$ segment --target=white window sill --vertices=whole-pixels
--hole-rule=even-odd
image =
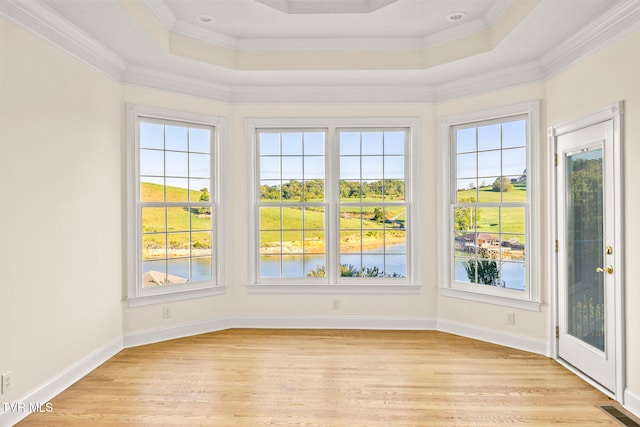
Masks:
[[[503,296],[486,294],[482,293],[456,289],[445,287],[440,287],[439,290],[441,296],[461,299],[491,304],[532,311],[541,311],[542,302],[508,297]]]
[[[247,287],[249,293],[256,294],[419,294],[421,287],[416,284],[254,284]]]
[[[210,287],[190,290],[183,290],[172,292],[167,292],[127,298],[128,307],[136,307],[154,304],[165,303],[183,300],[205,297],[218,295],[222,295],[226,293],[226,287],[222,286],[218,286],[214,287]]]

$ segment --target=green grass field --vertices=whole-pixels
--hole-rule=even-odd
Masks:
[[[142,211],[142,227],[143,233],[161,233],[168,232],[168,249],[186,249],[190,247],[200,249],[211,248],[211,219],[209,215],[198,215],[182,207],[144,207]],[[163,186],[150,183],[141,183],[141,198],[145,201],[163,201]],[[165,248],[165,234],[143,234],[143,250]],[[175,187],[166,187],[166,195],[167,201],[187,201],[188,190]],[[198,200],[203,192],[191,190],[190,195],[192,200]],[[193,233],[189,235],[190,228]]]
[[[486,233],[510,233],[523,235],[525,230],[525,219],[524,208],[502,208],[502,224],[500,228],[500,209],[495,208],[481,207],[476,231]],[[503,202],[526,202],[526,188],[524,184],[516,184],[513,191],[505,192],[502,193],[493,191],[491,187],[483,187],[478,190],[477,196],[481,203],[491,203],[500,202],[501,194]],[[476,198],[476,190],[463,190],[457,192],[457,200],[462,201]],[[522,242],[525,236],[514,236],[518,241]]]

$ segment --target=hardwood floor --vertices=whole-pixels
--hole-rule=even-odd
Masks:
[[[315,426],[415,426],[574,425],[619,425],[595,405],[616,405],[610,399],[553,361],[545,357],[434,331],[277,330],[236,329],[202,335],[124,350],[51,401],[52,413],[33,413],[18,426],[255,426],[286,425]]]

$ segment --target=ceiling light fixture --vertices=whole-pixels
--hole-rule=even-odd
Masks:
[[[456,22],[462,20],[466,15],[466,13],[464,12],[456,12],[452,13],[447,16],[447,20],[454,22]]]
[[[211,24],[215,22],[215,21],[211,16],[207,15],[199,15],[198,17],[197,15],[197,20],[202,23],[209,24]]]

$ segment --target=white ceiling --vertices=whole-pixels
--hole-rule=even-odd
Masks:
[[[284,101],[299,98],[307,100],[429,100],[458,96],[478,85],[509,85],[543,78],[564,62],[574,59],[640,22],[640,0],[1,0],[1,13],[41,34],[125,82],[161,87],[228,100]],[[448,15],[461,12],[464,17],[458,21],[447,20]],[[208,24],[199,20],[201,16],[212,18]]]

